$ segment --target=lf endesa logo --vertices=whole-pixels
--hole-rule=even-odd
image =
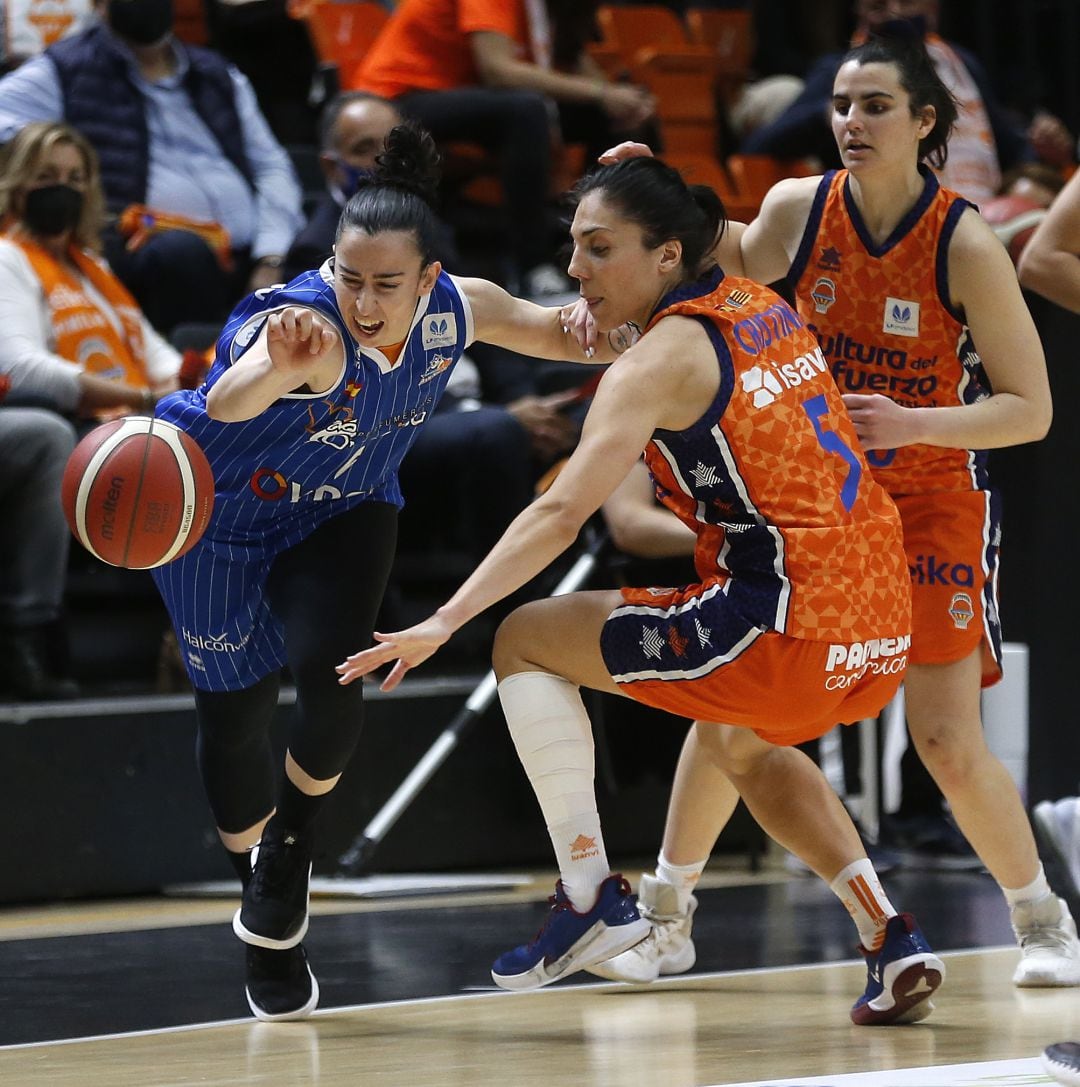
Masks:
[[[825,670],[828,674],[825,683],[826,690],[843,690],[856,684],[866,675],[895,675],[904,672],[907,664],[907,652],[910,647],[910,636],[906,635],[900,638],[883,638],[848,644],[836,643],[830,644]]]

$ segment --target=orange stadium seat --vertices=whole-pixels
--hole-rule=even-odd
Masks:
[[[628,7],[602,5],[597,12],[597,20],[601,31],[603,44],[617,49],[627,59],[640,49],[686,46],[689,42],[686,29],[679,17],[672,9],[663,6],[635,5]]]
[[[734,184],[742,199],[755,216],[767,191],[779,181],[787,178],[812,176],[816,171],[814,164],[805,159],[787,160],[765,155],[732,154],[727,159],[727,166]]]
[[[361,60],[389,17],[389,11],[381,4],[364,0],[288,0],[287,10],[289,15],[304,22],[316,54],[321,63],[334,65],[343,75],[352,71]]]
[[[753,49],[753,33],[751,12],[747,9],[691,9],[686,12],[686,21],[691,41],[711,48],[716,62],[717,88],[723,101],[730,102],[734,95],[746,80],[751,64]]]

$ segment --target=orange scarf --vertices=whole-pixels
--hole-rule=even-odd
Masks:
[[[51,325],[58,355],[75,363],[87,372],[138,387],[149,385],[140,309],[128,291],[105,265],[94,254],[71,245],[67,255],[79,273],[58,260],[42,247],[9,231],[5,236],[25,253],[41,285],[51,312]],[[84,279],[103,297],[122,327],[122,332],[86,289]]]

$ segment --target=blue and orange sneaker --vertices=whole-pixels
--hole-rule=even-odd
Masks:
[[[945,975],[944,963],[933,953],[915,920],[910,914],[903,913],[889,919],[886,925],[884,940],[879,950],[869,951],[861,947],[860,951],[866,959],[868,972],[867,989],[851,1009],[850,1018],[857,1025],[881,1025],[917,1022],[930,1014],[935,1007],[929,999],[941,984]]]
[[[588,912],[580,913],[574,909],[564,890],[561,880],[557,882],[554,896],[550,897],[551,908],[543,926],[532,942],[504,953],[492,965],[492,978],[499,987],[512,990],[526,990],[545,985],[599,962],[612,958],[644,939],[650,931],[650,922],[640,917],[627,882],[619,873],[606,878],[600,886],[594,906]]]

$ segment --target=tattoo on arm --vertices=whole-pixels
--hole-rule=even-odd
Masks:
[[[631,347],[640,337],[642,333],[641,326],[633,321],[629,321],[608,333],[609,346],[617,353],[621,354]]]

